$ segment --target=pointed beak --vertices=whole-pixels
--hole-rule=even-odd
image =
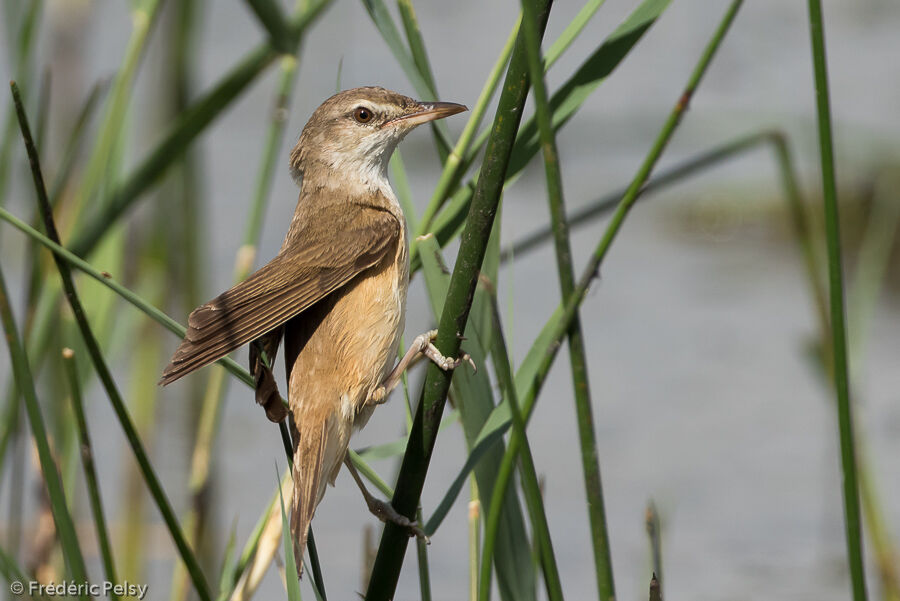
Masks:
[[[466,106],[460,104],[448,102],[428,102],[426,103],[420,103],[414,112],[394,119],[384,124],[384,126],[393,125],[402,125],[410,128],[424,123],[453,115],[468,110]]]

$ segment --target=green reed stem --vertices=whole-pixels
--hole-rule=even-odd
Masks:
[[[98,270],[69,250],[32,228],[26,223],[4,209],[0,207],[0,219],[9,223],[51,251],[60,258],[110,289],[155,321],[177,336],[183,338],[186,332],[186,327],[173,319],[164,312],[153,306],[137,294],[115,281],[109,274]],[[217,362],[245,384],[252,387],[254,383],[252,376],[232,359],[226,357]]]
[[[431,601],[432,599],[430,574],[428,558],[428,543],[420,537],[417,537],[416,542],[418,575],[419,577],[420,601]],[[418,507],[416,514],[416,524],[423,524],[423,517],[421,507]]]
[[[190,574],[196,590],[202,601],[211,601],[211,594],[196,558],[187,543],[170,504],[150,462],[103,356],[97,340],[92,331],[74,285],[69,264],[58,256],[54,256],[66,296],[92,361],[136,458],[148,487],[164,519],[176,546]],[[12,82],[11,88],[32,172],[37,197],[49,238],[58,244],[59,237],[53,218],[39,162],[17,86]]]
[[[29,82],[31,73],[31,62],[36,45],[37,35],[44,3],[42,0],[36,0],[28,4],[28,10],[23,17],[18,34],[14,30],[14,19],[10,18],[6,19],[8,27],[8,35],[7,58],[15,57],[14,77],[20,81]],[[14,145],[16,125],[15,108],[10,106],[5,118],[0,146],[0,207],[5,203],[10,169],[13,165],[12,154]],[[7,11],[7,17],[10,17],[10,11]]]
[[[799,245],[805,264],[811,295],[813,299],[821,328],[823,340],[827,337],[829,322],[825,287],[822,281],[822,273],[813,244],[814,240],[806,206],[804,204],[788,142],[783,132],[778,131],[772,133],[772,141],[787,202],[795,237]],[[831,355],[830,345],[824,345],[827,358]]]
[[[74,351],[67,348],[62,353],[66,376],[69,384],[73,410],[76,419],[76,423],[79,433],[81,454],[87,491],[105,574],[106,580],[110,582],[119,582],[116,573],[114,558],[112,552],[99,484],[94,463],[94,455],[84,409],[84,405],[77,370]],[[117,595],[111,591],[112,599],[118,599]]]
[[[426,49],[425,44],[411,0],[397,0],[397,5],[406,35],[413,63],[427,85],[434,100],[440,99],[435,80]],[[444,121],[432,121],[429,125],[434,138],[437,151],[441,162],[445,162],[451,150],[451,146],[448,127]]]
[[[468,597],[469,601],[477,601],[478,597],[479,573],[479,567],[481,563],[482,550],[480,544],[480,523],[481,505],[478,492],[477,482],[473,474],[470,478],[470,500],[468,506],[468,515],[469,535],[468,539],[469,555],[469,593]]]
[[[487,148],[479,181],[475,193],[441,317],[435,345],[444,356],[458,356],[461,341],[456,333],[464,331],[500,198],[509,160],[528,90],[527,56],[521,35],[513,51]],[[391,505],[399,512],[411,518],[415,515],[434,445],[452,375],[431,364],[428,370]],[[366,597],[368,601],[386,600],[393,597],[409,538],[405,530],[393,524],[386,524],[373,569]],[[540,30],[544,27],[550,9],[546,1],[540,9]]]
[[[691,96],[696,89],[736,15],[743,0],[733,0],[726,13],[695,67],[681,96],[673,109],[645,159],[622,198],[613,217],[581,276],[569,300],[561,304],[562,313],[555,323],[550,341],[544,349],[534,377],[521,401],[526,423],[532,412],[538,395],[561,344],[590,285],[594,280],[611,244],[621,227],[628,212],[642,192],[652,170],[675,131],[687,107]],[[511,453],[508,447],[505,454]]]
[[[599,599],[613,599],[615,595],[611,553],[607,528],[589,381],[584,339],[577,308],[567,333],[583,472],[594,560],[594,567]],[[536,116],[544,159],[549,204],[554,235],[558,274],[563,303],[573,296],[575,281],[568,227],[566,220],[562,178],[557,147],[552,122],[552,112],[544,79],[541,52],[533,6],[529,0],[522,0],[526,38],[528,42],[528,56],[536,110]]]
[[[428,232],[434,218],[448,196],[452,188],[457,185],[468,164],[462,159],[469,154],[472,141],[494,95],[505,67],[513,50],[518,35],[519,21],[517,21],[510,34],[484,85],[476,102],[471,110],[471,114],[456,144],[446,160],[437,185],[419,223],[411,244],[410,257],[414,255],[417,244],[415,238]]]
[[[280,63],[280,71],[271,118],[265,141],[253,199],[250,205],[243,245],[239,248],[235,262],[234,281],[244,280],[253,268],[257,248],[262,229],[262,222],[270,195],[277,157],[284,135],[284,126],[297,70],[297,59],[292,55],[282,55]],[[208,374],[192,457],[189,491],[194,502],[191,507],[200,508],[199,500],[208,488],[213,445],[220,427],[227,387],[224,369],[216,365]],[[196,526],[200,524],[201,514],[197,509],[192,509],[185,520],[189,534],[193,538],[197,537]]]
[[[94,194],[103,188],[108,173],[110,159],[120,138],[132,94],[133,85],[141,59],[144,54],[151,30],[157,19],[161,5],[160,0],[146,0],[133,3],[131,14],[132,29],[120,68],[114,79],[108,102],[100,128],[85,169],[77,201],[81,207],[93,199]]]
[[[315,585],[315,591],[317,598],[323,601],[327,601],[325,594],[324,581],[316,545],[313,529],[310,527],[307,540],[307,550],[309,555],[311,571],[313,575],[313,581]]]
[[[487,140],[489,130],[484,131],[475,140],[475,135],[500,80],[503,70],[509,59],[521,24],[521,16],[515,23],[499,56],[493,67],[456,145],[444,163],[444,168],[434,192],[416,231],[416,236],[423,235],[429,231],[435,217],[474,159]],[[605,0],[589,0],[548,51],[544,67],[545,71],[565,52],[593,15]],[[414,236],[409,255],[414,269],[417,263],[417,244]]]
[[[260,22],[267,31],[274,48],[283,53],[291,53],[295,47],[293,37],[286,18],[275,0],[246,0]]]
[[[269,42],[254,49],[209,91],[182,113],[156,148],[132,173],[127,179],[113,190],[110,197],[98,212],[92,215],[76,233],[70,245],[75,255],[84,256],[92,250],[110,226],[115,222],[152,186],[174,161],[178,159],[196,137],[237,98],[278,55],[274,47]],[[306,29],[332,0],[321,0],[291,21],[291,31],[297,35]]]
[[[854,601],[863,601],[867,598],[863,557],[857,466],[849,386],[843,280],[841,258],[839,216],[836,195],[836,187],[823,19],[820,0],[809,0],[810,32],[815,80],[820,157],[823,185],[823,195],[828,262],[831,335],[832,343],[833,379],[835,384],[843,476],[843,494],[846,541]]]
[[[408,42],[414,64],[431,91],[437,93],[437,87],[427,54],[424,42],[411,0],[397,0],[397,4]]]
[[[661,523],[659,513],[654,502],[649,500],[645,513],[645,527],[648,537],[651,553],[651,562],[654,574],[658,582],[658,587],[662,590],[663,572],[661,546]]]
[[[510,410],[513,431],[494,486],[485,525],[485,531],[480,570],[478,599],[485,601],[490,600],[491,572],[494,548],[497,538],[504,497],[510,487],[512,474],[517,460],[519,461],[524,494],[532,523],[533,533],[543,568],[548,597],[552,601],[562,601],[563,595],[557,564],[554,554],[542,496],[513,377],[502,327],[500,312],[492,290],[491,305],[494,327],[492,350],[493,362],[501,388],[504,392]],[[529,16],[530,9],[525,9],[526,29]]]
[[[74,523],[67,507],[62,482],[51,452],[45,427],[34,386],[34,382],[28,359],[16,326],[2,269],[0,267],[0,316],[9,350],[14,377],[23,397],[44,480],[50,500],[51,510],[65,560],[72,577],[80,582],[88,581],[88,574],[79,545]]]

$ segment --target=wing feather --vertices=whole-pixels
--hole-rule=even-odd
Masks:
[[[160,384],[166,385],[226,355],[237,348],[277,328],[315,303],[349,282],[361,272],[378,264],[389,253],[395,250],[400,238],[401,226],[397,218],[389,212],[376,207],[347,204],[343,205],[333,204],[320,212],[286,242],[280,253],[267,264],[243,281],[190,313],[187,333],[162,375]]]

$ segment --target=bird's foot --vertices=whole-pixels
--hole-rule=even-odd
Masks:
[[[384,404],[387,399],[387,390],[385,385],[381,385],[374,389],[371,393],[368,398],[366,402],[367,404],[376,405]]]
[[[444,356],[430,341],[423,350],[423,354],[444,371],[448,371],[456,368],[464,361],[469,363],[474,371],[477,371],[477,367],[469,354],[461,349],[461,356],[454,359]]]
[[[419,526],[416,521],[412,521],[395,510],[391,504],[372,497],[368,497],[366,501],[370,512],[383,522],[389,522],[399,526],[408,530],[410,536],[415,536],[420,539],[425,541],[426,544],[430,544],[430,539]]]

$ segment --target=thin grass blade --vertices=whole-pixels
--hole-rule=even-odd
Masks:
[[[94,465],[93,448],[88,428],[76,365],[74,351],[67,348],[62,352],[67,378],[69,383],[73,409],[79,434],[82,460],[89,499],[106,579],[110,582],[119,582],[109,537],[107,523],[103,506],[99,483]],[[110,595],[115,599],[119,599],[114,590]]]
[[[54,522],[69,572],[77,582],[88,582],[88,576],[83,556],[79,546],[74,524],[68,509],[61,479],[52,456],[43,419],[34,387],[34,382],[26,353],[22,345],[9,300],[8,292],[2,270],[0,268],[0,315],[5,333],[15,380],[24,398],[26,410],[49,498]],[[81,599],[87,600],[86,595],[81,595]]]
[[[302,601],[301,597],[299,575],[297,571],[294,567],[296,564],[293,548],[293,542],[285,509],[284,501],[280,486],[279,487],[278,499],[280,503],[280,507],[282,519],[282,534],[283,552],[285,560],[285,576],[288,600],[291,601]]]
[[[821,4],[820,0],[809,0],[810,33],[816,93],[818,130],[828,262],[831,339],[834,384],[836,397],[843,478],[842,485],[847,553],[854,601],[864,601],[867,597],[864,566],[857,466],[848,368],[839,213],[837,199],[824,28]]]

